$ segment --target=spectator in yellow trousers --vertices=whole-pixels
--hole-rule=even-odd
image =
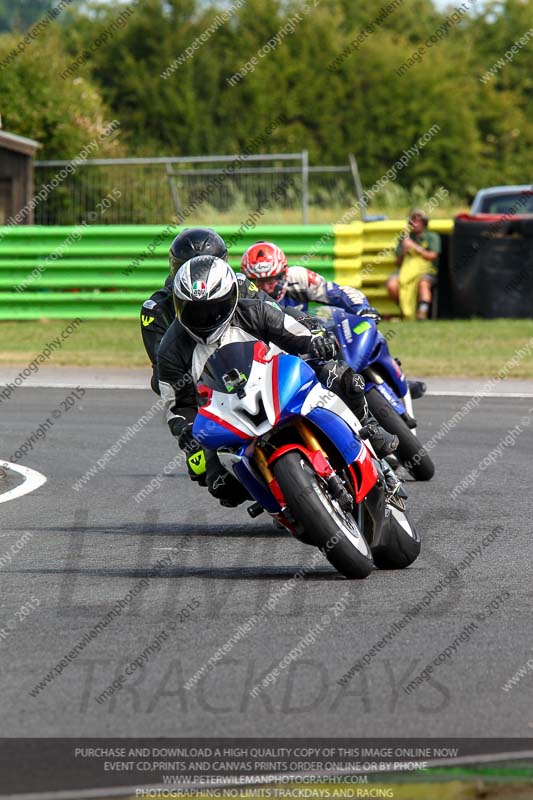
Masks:
[[[427,230],[429,220],[423,209],[415,208],[410,213],[406,229],[400,236],[396,249],[397,272],[390,276],[386,284],[389,295],[400,307],[403,318],[407,320],[427,320],[432,297],[432,290],[436,281],[441,243],[439,234]]]

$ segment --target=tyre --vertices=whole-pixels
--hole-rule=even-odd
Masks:
[[[414,526],[409,520],[405,512],[388,503],[385,508],[385,519],[377,541],[372,547],[372,552],[375,565],[380,569],[402,569],[413,563],[419,555],[421,547],[420,538]]]
[[[300,452],[293,451],[285,454],[274,462],[272,470],[298,527],[306,539],[322,550],[327,559],[341,574],[350,579],[359,579],[367,577],[373,569],[372,553],[368,544],[351,513],[343,511],[336,501],[332,499],[324,479],[317,475],[309,463]]]
[[[369,408],[377,420],[388,432],[397,436],[399,440],[399,444],[395,454],[403,465],[416,480],[425,481],[432,479],[435,470],[434,465],[428,453],[406,423],[396,412],[374,386],[366,395]]]

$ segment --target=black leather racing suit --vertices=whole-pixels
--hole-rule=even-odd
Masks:
[[[187,424],[193,422],[196,416],[199,403],[196,387],[208,358],[219,347],[233,342],[260,341],[271,343],[292,354],[301,355],[308,353],[314,335],[305,324],[284,312],[273,303],[254,299],[239,299],[232,322],[217,344],[209,345],[200,344],[194,340],[177,320],[172,323],[162,340],[158,349],[157,364],[161,396],[165,402],[168,424],[172,434],[177,437]],[[347,402],[354,413],[362,418],[366,410],[363,379],[347,366],[333,361],[311,362],[320,381]],[[221,467],[215,452],[206,450],[207,482],[210,493],[226,504],[236,504],[246,499],[247,495],[243,487]],[[354,379],[359,379],[361,383],[354,385]]]
[[[169,327],[175,319],[175,311],[173,299],[172,279],[169,274],[163,287],[152,294],[150,298],[143,303],[140,316],[141,333],[144,345],[151,362],[153,371],[150,385],[155,393],[160,394],[157,364],[157,354],[160,343]],[[237,274],[239,285],[239,297],[250,299],[255,298],[275,302],[252,282],[242,274]],[[287,311],[293,316],[307,319],[307,315],[302,312],[291,309]]]
[[[158,383],[157,360],[157,352],[162,339],[175,318],[175,312],[173,300],[172,279],[169,274],[163,287],[152,294],[150,298],[143,303],[140,316],[141,332],[144,345],[151,362],[153,371],[150,385],[155,393],[160,394]]]
[[[186,423],[194,420],[198,408],[196,386],[208,358],[219,347],[232,342],[261,341],[274,344],[286,351],[297,355],[308,353],[312,335],[305,326],[270,303],[257,300],[239,299],[233,320],[218,343],[211,345],[204,345],[195,341],[176,319],[172,324],[160,343],[157,359],[161,395],[166,404],[168,424],[173,435]]]

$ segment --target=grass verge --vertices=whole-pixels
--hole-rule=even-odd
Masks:
[[[508,371],[508,378],[533,378],[533,320],[450,320],[419,322],[382,322],[380,326],[383,333],[391,332],[387,336],[391,353],[401,359],[402,367],[407,375],[414,377],[447,376],[476,377],[496,375],[521,347],[528,354],[516,357],[518,362]]]
[[[85,320],[66,341],[62,341],[60,349],[55,349],[44,366],[75,366],[129,368],[149,367],[149,361],[142,342],[138,319],[122,320],[102,319],[98,320]],[[30,362],[66,328],[67,320],[52,319],[36,321],[0,321],[0,365],[24,366]]]
[[[507,374],[512,378],[533,378],[533,320],[465,320],[416,322],[382,321],[381,326],[382,333],[388,333],[390,351],[401,359],[404,371],[411,377],[452,376],[475,377],[496,375],[521,347],[529,350],[525,356],[517,357],[517,362]],[[50,357],[45,365],[129,368],[150,367],[144,349],[137,320],[102,320],[86,320]],[[40,321],[0,321],[0,340],[2,344],[0,355],[0,365],[25,366],[42,351],[46,344],[60,334],[67,324],[66,320],[44,320]]]

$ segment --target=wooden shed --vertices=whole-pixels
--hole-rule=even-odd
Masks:
[[[34,219],[32,209],[28,207],[33,195],[33,162],[35,151],[41,145],[33,140],[0,130],[0,225],[13,224],[32,224]]]

